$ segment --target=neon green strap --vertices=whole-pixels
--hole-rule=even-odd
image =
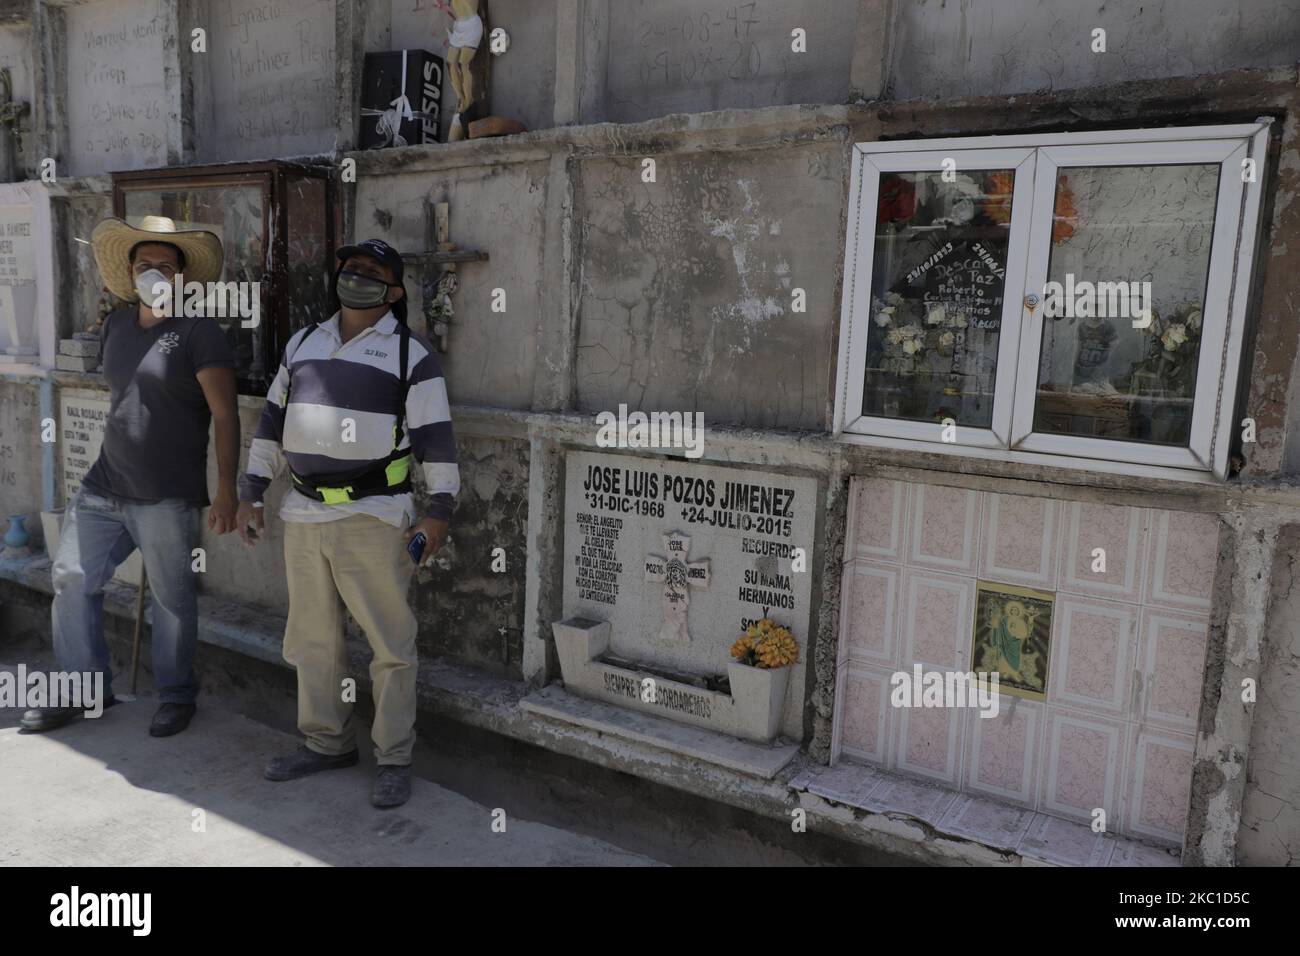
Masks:
[[[327,504],[340,504],[347,503],[353,500],[351,496],[352,488],[350,485],[342,488],[320,488],[316,489],[322,496],[323,502]]]
[[[386,467],[385,472],[387,483],[391,486],[399,485],[408,477],[411,460],[411,456],[409,454],[392,462]]]

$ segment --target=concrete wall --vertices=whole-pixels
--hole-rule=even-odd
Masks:
[[[763,427],[822,428],[834,326],[834,270],[824,267],[837,258],[840,238],[824,224],[837,217],[843,193],[844,161],[839,145],[820,143],[751,153],[701,153],[657,155],[654,183],[643,182],[641,160],[634,157],[587,162],[582,167],[579,196],[579,256],[583,264],[578,292],[577,406],[586,412],[619,407],[702,410],[706,423],[734,422]],[[806,293],[806,312],[794,312],[792,294],[799,287]]]
[[[42,498],[40,404],[38,388],[29,383],[7,378],[0,378],[0,520],[15,514],[39,514]],[[28,521],[28,528],[38,530],[39,520]],[[4,520],[3,527],[7,531],[8,521]]]
[[[895,98],[980,96],[1072,89],[1130,80],[1188,76],[1240,68],[1294,65],[1300,45],[1300,18],[1291,0],[1133,0],[1042,3],[1038,0],[898,0],[897,29],[891,61],[891,92]],[[1105,29],[1105,53],[1093,53],[1093,30]]]
[[[633,122],[672,113],[802,103],[837,103],[847,97],[859,3],[855,0],[803,0],[795,3],[765,0],[738,3],[732,0],[610,0],[604,118],[617,122]],[[807,32],[807,52],[792,51],[792,31],[800,27]]]
[[[1295,865],[1300,854],[1300,738],[1296,731],[1300,724],[1300,589],[1296,588],[1300,547],[1300,526],[1291,525],[1279,535],[1270,591],[1270,615],[1267,637],[1268,648],[1258,691],[1257,713],[1251,734],[1246,787],[1239,840],[1241,862],[1251,865],[1284,866]]]
[[[363,172],[358,181],[354,231],[357,239],[378,235],[406,253],[432,248],[426,203],[450,202],[450,239],[462,248],[487,251],[490,262],[460,264],[461,287],[454,300],[455,315],[443,364],[453,402],[525,409],[532,406],[542,290],[547,283],[542,261],[548,165],[541,163],[471,166],[436,174]],[[419,317],[424,304],[420,278],[415,270],[407,273],[412,317]],[[504,290],[504,312],[492,309],[495,289]]]
[[[55,300],[58,338],[66,338],[93,325],[98,320],[98,305],[103,284],[88,240],[95,224],[112,213],[111,195],[102,192],[57,197],[52,200],[51,211],[55,226],[57,287]]]
[[[85,176],[114,170],[164,165],[167,160],[169,102],[164,86],[164,0],[100,0],[66,8],[67,166],[72,175]]]
[[[529,452],[527,443],[467,436],[457,440],[462,485],[449,544],[439,555],[436,568],[418,573],[412,591],[412,605],[421,624],[419,647],[425,659],[459,661],[496,674],[522,677],[523,652],[522,647],[525,606],[526,531],[528,524]],[[504,571],[493,570],[497,547],[504,551]]]
[[[208,25],[209,53],[190,57],[196,77],[196,159],[212,162],[284,157],[324,153],[334,148],[336,135],[335,100],[336,83],[335,6],[333,0],[207,0],[199,5],[196,23]]]

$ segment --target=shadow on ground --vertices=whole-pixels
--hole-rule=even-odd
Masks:
[[[269,758],[295,748],[299,739],[235,713],[210,696],[201,699],[199,712],[186,732],[169,738],[152,738],[147,731],[157,701],[144,695],[109,708],[99,719],[81,719],[44,735],[19,732],[17,709],[0,708],[0,865],[482,865],[486,866],[653,865],[654,860],[584,835],[510,816],[506,806],[505,832],[493,831],[493,809],[427,780],[415,778],[411,801],[401,808],[380,811],[368,803],[375,764],[364,748],[360,765],[279,784],[264,780],[260,771]],[[50,660],[28,648],[0,648],[0,670],[13,672],[19,659],[30,668],[49,668]]]

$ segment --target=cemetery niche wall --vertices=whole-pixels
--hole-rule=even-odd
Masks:
[[[1187,820],[1196,732],[1209,634],[1219,521],[1217,515],[978,491],[955,487],[861,477],[852,479],[844,562],[832,759],[844,758],[1048,815],[1091,824],[1096,808],[1106,811],[1108,831],[1164,844],[1181,844]],[[946,672],[999,671],[1000,710],[988,720],[970,707],[899,707],[890,699],[895,675],[919,668]],[[989,596],[1009,595],[1042,608],[1035,631],[1017,636],[1014,674],[985,650]]]
[[[768,741],[778,734],[800,740],[812,590],[810,567],[815,531],[817,482],[813,479],[746,469],[637,458],[629,455],[570,452],[566,464],[563,606],[565,619],[553,625],[563,678],[569,692],[751,740]],[[745,631],[765,619],[790,631],[799,647],[795,664],[765,669],[734,661],[731,648]]]

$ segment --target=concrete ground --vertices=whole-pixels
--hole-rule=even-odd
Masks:
[[[359,766],[277,784],[261,777],[266,760],[297,747],[299,739],[222,708],[220,701],[201,700],[198,714],[185,732],[169,738],[152,738],[147,731],[157,701],[142,697],[124,701],[93,720],[82,719],[48,734],[30,734],[18,731],[19,710],[0,708],[0,865],[156,865],[179,866],[212,865],[632,866],[655,865],[655,861],[588,836],[511,816],[511,807],[488,807],[426,779],[415,778],[411,802],[399,808],[379,811],[368,803],[375,766],[365,746]],[[496,809],[505,812],[505,832],[493,832]],[[14,672],[16,664],[0,664],[0,670]]]

